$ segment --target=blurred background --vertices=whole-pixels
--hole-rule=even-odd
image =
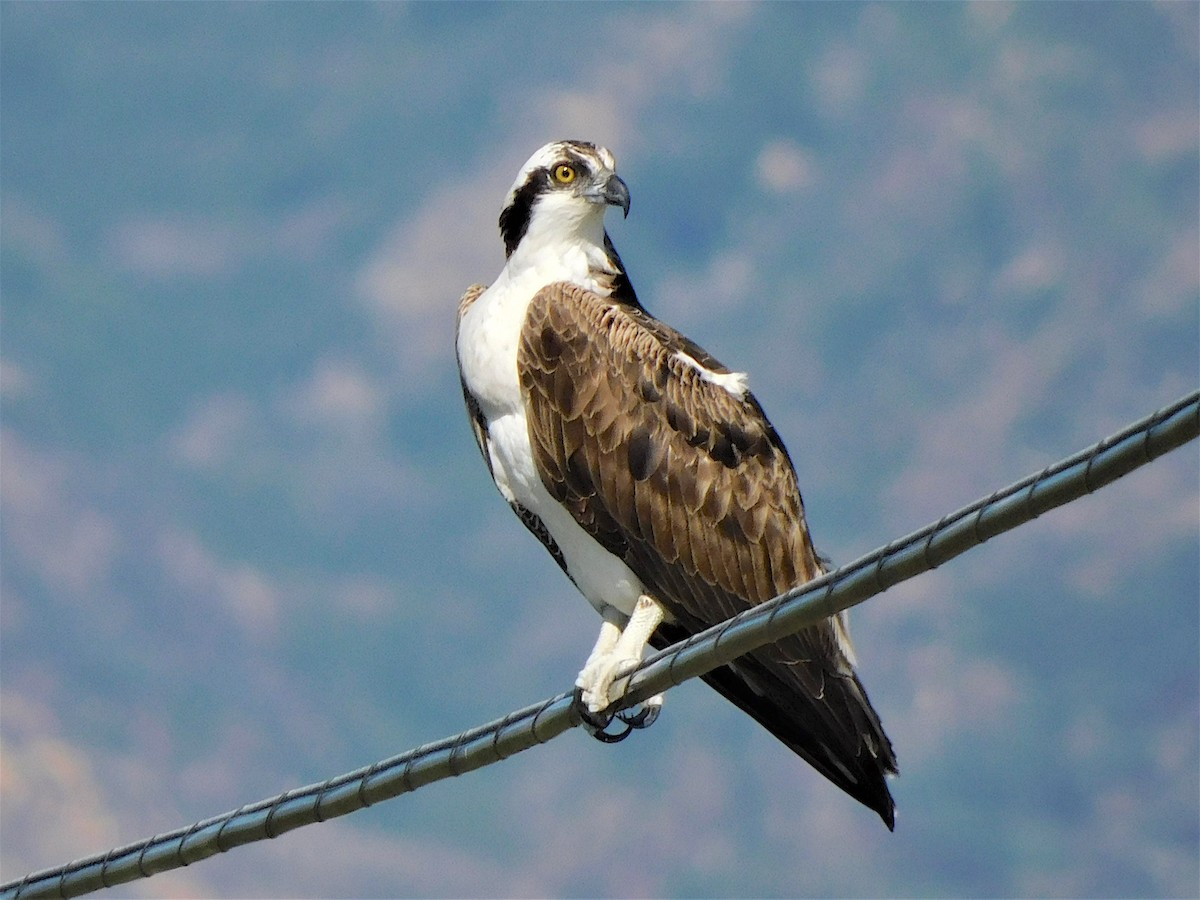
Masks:
[[[568,688],[593,642],[599,620],[495,492],[468,432],[452,350],[456,301],[469,283],[492,280],[504,262],[495,219],[517,169],[545,141],[578,137],[611,147],[633,195],[632,215],[609,229],[645,305],[750,379],[795,459],[818,547],[842,563],[1078,449],[1195,389],[1200,364],[1200,75],[1197,4],[858,5],[60,4],[0,4],[2,516],[0,877],[7,879],[162,832],[460,731]],[[616,747],[577,732],[467,777],[110,892],[126,896],[1190,896],[1200,879],[1198,458],[1195,444],[856,609],[853,619],[863,678],[900,755],[895,835],[698,681],[672,691],[658,725]]]

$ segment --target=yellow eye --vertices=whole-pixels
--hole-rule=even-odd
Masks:
[[[560,164],[554,168],[554,178],[561,184],[570,184],[576,179],[576,171],[574,167],[566,164]]]

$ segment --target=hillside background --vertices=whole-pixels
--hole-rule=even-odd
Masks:
[[[455,304],[466,285],[493,278],[504,262],[495,217],[521,162],[552,138],[590,139],[612,148],[633,194],[631,216],[609,228],[647,307],[750,376],[756,393],[793,453],[819,548],[842,563],[1087,444],[1195,388],[1200,367],[1200,75],[1197,4],[856,5],[62,4],[0,3],[0,475],[0,877],[7,879],[164,831],[462,730],[568,688],[595,636],[597,618],[495,493],[467,430],[452,351]],[[1200,609],[1197,451],[1194,445],[857,609],[853,621],[862,674],[900,755],[895,835],[698,682],[673,690],[658,725],[615,748],[576,733],[463,779],[111,892],[125,896],[1190,896],[1200,879]]]

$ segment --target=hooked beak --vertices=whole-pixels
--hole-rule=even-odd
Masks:
[[[628,188],[624,181],[614,173],[607,180],[596,196],[608,205],[618,206],[623,209],[624,217],[628,216],[631,202]]]

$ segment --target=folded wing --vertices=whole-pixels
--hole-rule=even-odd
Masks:
[[[783,443],[743,381],[699,347],[635,305],[600,296],[575,285],[558,282],[540,290],[529,307],[518,352],[518,370],[526,403],[532,447],[546,488],[598,542],[623,559],[670,614],[651,641],[661,648],[818,576],[822,570],[809,535],[794,469]],[[897,771],[892,748],[854,670],[844,623],[829,620],[763,648],[709,674],[705,680],[841,788],[877,812],[891,828],[895,813],[884,775]]]

